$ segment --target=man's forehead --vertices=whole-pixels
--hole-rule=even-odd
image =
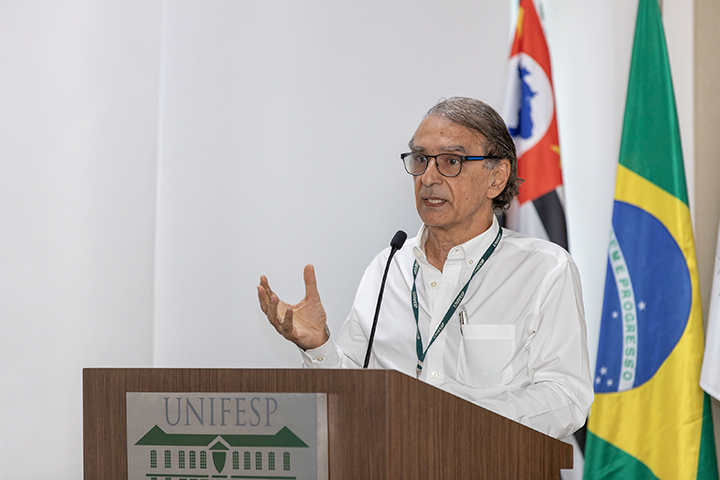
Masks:
[[[426,148],[431,148],[445,152],[463,152],[466,154],[477,147],[484,148],[485,144],[485,137],[479,132],[464,125],[455,122],[442,116],[433,115],[425,118],[420,124],[414,134],[409,143],[409,147],[414,151],[425,151]]]

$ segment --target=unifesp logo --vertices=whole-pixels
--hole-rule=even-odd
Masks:
[[[126,396],[127,408],[128,478],[132,480],[179,480],[253,478],[293,480],[298,479],[327,479],[327,395],[321,394],[195,392],[165,393],[128,392]]]

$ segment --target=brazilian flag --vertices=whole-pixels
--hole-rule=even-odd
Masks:
[[[709,397],[698,387],[704,344],[697,267],[676,110],[662,21],[657,0],[640,0],[639,4],[620,151],[595,380],[595,399],[588,423],[584,479],[718,479]]]

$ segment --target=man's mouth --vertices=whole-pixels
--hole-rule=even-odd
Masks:
[[[425,202],[431,205],[437,205],[441,204],[445,202],[445,200],[434,198],[424,198]]]

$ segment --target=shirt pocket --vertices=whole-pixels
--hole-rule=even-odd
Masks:
[[[461,383],[473,387],[486,387],[501,386],[509,383],[513,376],[512,362],[515,348],[515,325],[491,325],[461,324],[462,334],[458,359],[458,378]]]

